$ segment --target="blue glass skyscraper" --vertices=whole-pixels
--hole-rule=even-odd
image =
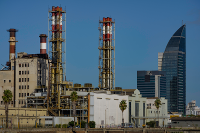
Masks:
[[[185,114],[186,100],[186,25],[182,25],[173,35],[169,41],[164,52],[165,53],[158,53],[158,70],[167,72],[166,73],[166,97],[168,100],[168,111],[175,112],[183,112],[183,114]]]
[[[140,95],[141,93],[143,97],[156,97],[160,98],[161,97],[165,97],[166,99],[166,72],[160,71],[137,71],[137,89],[140,91]]]

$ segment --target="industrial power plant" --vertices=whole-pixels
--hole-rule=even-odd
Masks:
[[[58,6],[56,7],[52,6],[52,9],[49,9],[48,14],[48,35],[44,34],[39,34],[40,40],[40,54],[29,54],[25,52],[21,52],[17,53],[17,57],[15,52],[16,46],[16,32],[19,30],[13,29],[9,29],[10,35],[10,49],[9,60],[3,68],[1,69],[0,74],[1,78],[8,77],[12,85],[11,89],[9,84],[0,89],[10,89],[13,94],[13,99],[10,105],[11,107],[30,108],[34,108],[45,109],[47,113],[47,116],[60,116],[73,117],[72,110],[72,103],[70,97],[71,91],[78,91],[78,98],[76,110],[77,121],[84,120],[90,122],[90,113],[94,111],[94,110],[90,108],[91,103],[91,97],[94,98],[95,97],[90,94],[95,92],[102,93],[106,93],[106,95],[108,90],[113,94],[120,94],[125,95],[126,92],[120,87],[115,87],[115,22],[109,17],[99,20],[99,28],[98,26],[99,34],[99,67],[98,65],[99,73],[99,83],[98,87],[94,87],[91,83],[85,83],[84,85],[78,84],[72,84],[74,83],[66,80],[66,11],[62,9],[63,8]],[[8,81],[4,80],[4,84]]]
[[[3,66],[0,71],[0,91],[10,90],[13,96],[12,100],[9,104],[9,126],[12,127],[14,126],[19,128],[25,126],[35,127],[39,126],[48,127],[59,127],[58,124],[63,125],[75,120],[79,126],[83,122],[89,123],[94,121],[97,128],[108,127],[147,127],[146,124],[153,121],[157,126],[164,127],[168,126],[171,121],[170,117],[181,116],[180,112],[171,113],[169,117],[168,112],[169,102],[166,96],[166,87],[167,79],[166,72],[161,70],[155,71],[137,71],[137,84],[138,89],[123,89],[115,86],[115,20],[110,17],[104,17],[100,20],[97,28],[97,32],[99,31],[97,51],[99,49],[99,54],[97,53],[98,64],[95,69],[100,72],[96,76],[98,79],[98,86],[94,87],[92,83],[78,84],[66,79],[66,31],[66,10],[59,6],[52,6],[52,8],[48,10],[48,34],[38,34],[38,45],[33,45],[38,47],[38,54],[31,54],[24,52],[26,51],[16,53],[17,44],[21,42],[17,41],[16,34],[20,34],[20,29],[16,29],[12,28],[8,30],[9,34],[9,59]],[[5,103],[2,97],[5,94],[1,93],[0,96],[0,120],[2,120],[2,127],[5,122],[5,116],[4,109]],[[184,25],[178,29],[175,37],[185,35],[185,25]],[[164,54],[158,54],[158,68],[162,67]],[[119,105],[121,102],[125,102],[127,108],[123,112]],[[71,96],[73,92],[77,93],[78,99],[74,102]],[[159,99],[161,104],[158,109],[154,102]],[[158,120],[154,117],[158,115]],[[178,44],[173,46],[178,46]]]

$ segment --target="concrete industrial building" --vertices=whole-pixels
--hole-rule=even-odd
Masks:
[[[14,50],[15,48],[15,43],[16,41],[15,36],[15,32],[18,30],[12,29],[9,30],[10,34],[10,41],[9,39],[10,45],[10,55],[9,61],[6,63],[7,67],[4,67],[0,72],[0,85],[1,83],[0,90],[2,92],[7,89],[11,90],[13,97],[11,102],[9,106],[14,107],[25,107],[26,104],[25,97],[30,95],[34,92],[36,88],[47,88],[48,86],[48,56],[43,49],[40,54],[28,54],[24,52],[17,53],[17,57],[15,57],[15,50],[14,53],[11,46],[14,46]],[[43,43],[41,45],[46,45],[46,35],[42,34],[40,36],[40,40],[43,40]],[[1,105],[4,105],[2,97],[3,93],[1,93],[0,96]],[[42,47],[45,48],[44,46]]]
[[[122,119],[122,112],[119,107],[119,105],[122,100],[126,101],[126,103],[128,103],[128,95],[123,95],[113,94],[112,95],[110,91],[97,91],[95,92],[90,92],[90,121],[95,121],[96,125],[97,128],[104,127],[115,127],[120,125],[121,127]],[[127,108],[123,113],[124,122],[127,123],[128,123],[128,119],[129,115],[128,114],[128,104],[127,104]]]

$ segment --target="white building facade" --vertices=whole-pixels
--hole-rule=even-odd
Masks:
[[[142,127],[142,125],[145,125],[146,109],[145,110],[146,106],[146,98],[141,95],[139,90],[137,89],[133,92],[135,93],[131,95],[133,96],[129,96],[129,123],[134,123],[134,127]]]
[[[186,115],[200,115],[200,107],[196,106],[196,102],[197,101],[193,100],[191,102],[190,101],[186,107]]]
[[[167,99],[166,99],[162,97],[160,99],[161,103],[160,107],[157,111],[157,109],[154,102],[155,102],[156,98],[147,98],[146,105],[147,103],[147,117],[146,122],[155,121],[157,121],[157,124],[159,120],[159,124],[158,126],[162,127],[166,127],[168,124],[168,118],[169,120],[167,109]]]
[[[128,95],[123,95],[111,94],[110,91],[107,91],[107,93],[91,92],[90,93],[90,121],[95,121],[96,125],[96,128],[105,127],[115,127],[121,125],[122,121],[122,112],[119,107],[119,105],[122,100],[126,101],[127,105],[127,109],[123,112],[124,123],[128,123],[128,117],[129,119],[128,110]]]

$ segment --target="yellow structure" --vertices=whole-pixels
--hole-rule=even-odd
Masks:
[[[170,119],[173,117],[179,117],[179,115],[170,115]]]
[[[45,120],[44,118],[40,118],[40,116],[46,116],[47,110],[47,109],[25,108],[15,108],[11,107],[9,109],[8,116],[9,120],[8,123],[8,127],[17,127],[21,128],[30,127],[36,127],[36,118],[37,120],[37,125],[40,126],[44,126],[45,124]],[[5,127],[6,122],[5,109],[4,107],[0,107],[0,126]],[[37,117],[36,115],[37,113]]]

